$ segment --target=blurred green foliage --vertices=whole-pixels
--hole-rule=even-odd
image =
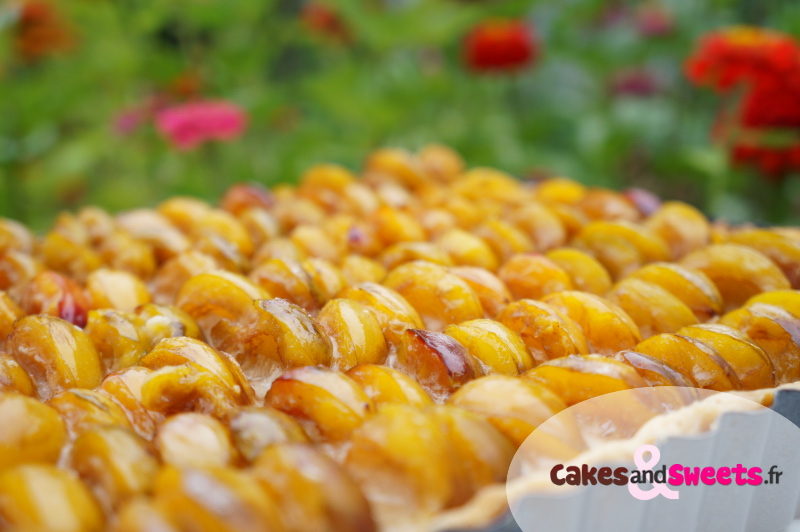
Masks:
[[[668,198],[680,198],[696,203],[712,215],[726,218],[798,222],[797,214],[777,211],[779,198],[798,198],[800,185],[795,177],[779,188],[761,181],[755,174],[729,169],[724,155],[712,146],[708,136],[718,108],[716,97],[686,84],[680,68],[697,38],[711,29],[737,23],[759,24],[800,36],[800,3],[792,0],[663,0],[659,5],[673,17],[673,30],[666,35],[647,37],[637,30],[634,11],[642,4],[596,0],[529,1],[511,0],[337,0],[327,4],[341,15],[353,39],[347,44],[313,32],[301,20],[302,3],[294,0],[62,0],[56,4],[78,36],[78,45],[68,53],[27,65],[15,57],[13,3],[0,4],[0,213],[19,218],[41,229],[62,209],[90,203],[117,210],[153,204],[170,195],[191,193],[212,199],[233,182],[254,180],[270,184],[295,181],[307,166],[324,160],[357,168],[370,150],[386,144],[414,149],[433,141],[456,147],[470,164],[494,166],[519,176],[557,173],[606,187],[644,186]],[[189,152],[176,152],[159,137],[151,123],[125,136],[113,130],[120,112],[136,107],[188,71],[200,75],[204,97],[229,99],[245,108],[251,121],[243,138]],[[475,24],[489,17],[523,17],[535,27],[542,51],[535,66],[515,75],[477,75],[464,67],[461,46],[464,34]],[[620,95],[611,90],[614,77],[629,68],[651,71],[659,88],[650,96]]]

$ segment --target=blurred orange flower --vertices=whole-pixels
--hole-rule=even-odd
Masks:
[[[349,29],[338,13],[332,8],[324,3],[312,0],[306,3],[301,10],[300,17],[303,24],[313,33],[321,35],[342,43],[348,43],[352,41],[352,35]]]
[[[20,5],[19,17],[15,33],[15,48],[19,56],[27,62],[32,62],[48,55],[68,50],[75,45],[75,36],[61,15],[51,3],[41,0],[27,0]]]
[[[179,99],[190,99],[200,96],[205,82],[199,72],[193,70],[189,70],[180,74],[171,81],[168,86],[168,90],[169,94]]]
[[[484,22],[473,28],[465,38],[464,47],[465,60],[470,68],[476,71],[492,72],[515,71],[524,68],[537,59],[539,51],[533,29],[520,20],[495,19]]]

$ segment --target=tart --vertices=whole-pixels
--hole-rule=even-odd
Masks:
[[[797,230],[714,226],[695,208],[678,202],[641,206],[631,196],[558,178],[526,183],[492,168],[467,168],[455,151],[431,145],[416,153],[384,148],[371,153],[360,176],[336,165],[315,165],[295,185],[268,190],[253,184],[235,185],[215,206],[194,198],[174,197],[155,207],[112,215],[94,206],[61,215],[43,236],[10,219],[0,222],[0,530],[117,531],[169,530],[395,532],[487,526],[507,508],[505,483],[514,455],[539,425],[571,407],[613,392],[666,386],[743,393],[766,404],[777,389],[800,381],[800,241]],[[709,428],[708,420],[740,407],[721,401],[712,407],[690,406],[650,415],[650,434],[688,435]],[[580,426],[565,422],[556,436],[572,455],[595,450]],[[540,489],[535,480],[520,479],[518,493]],[[635,441],[634,431],[619,441]]]

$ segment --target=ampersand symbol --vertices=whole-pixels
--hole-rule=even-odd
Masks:
[[[672,500],[679,499],[679,492],[675,490],[670,489],[666,483],[653,483],[651,489],[647,490],[643,490],[635,483],[628,482],[628,489],[631,495],[640,500],[650,500],[660,495]],[[639,471],[650,470],[660,461],[660,451],[655,445],[642,445],[636,451],[634,455],[634,462]],[[649,452],[651,456],[649,460],[644,460],[644,453]]]

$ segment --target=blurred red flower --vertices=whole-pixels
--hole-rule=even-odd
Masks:
[[[464,47],[465,61],[472,70],[485,72],[499,72],[520,70],[537,59],[539,52],[533,29],[520,20],[506,20],[498,19],[486,21],[473,28],[465,38]]]
[[[741,144],[733,147],[731,154],[732,159],[735,165],[756,167],[768,180],[778,182],[784,179],[787,174],[800,170],[800,143],[786,148],[774,148]]]
[[[246,127],[247,119],[245,112],[235,104],[225,101],[204,100],[191,102],[172,106],[159,111],[156,115],[156,127],[165,138],[179,150],[190,150],[210,140],[218,140],[225,141],[232,140],[240,136]]]
[[[690,80],[699,85],[709,87],[723,94],[729,93],[733,96],[722,111],[712,132],[712,138],[725,146],[734,165],[755,167],[768,179],[778,181],[790,173],[800,171],[800,44],[791,36],[763,28],[738,26],[711,33],[702,40],[699,47],[686,63],[686,73]]]
[[[730,136],[731,158],[735,164],[742,166],[756,166],[764,176],[772,180],[780,180],[790,173],[800,171],[800,83],[791,81],[791,76],[782,84],[777,84],[765,82],[756,84],[742,99],[736,123],[727,127],[736,129],[732,132],[721,132]]]
[[[15,32],[15,48],[20,57],[27,62],[32,62],[48,55],[68,50],[75,44],[75,37],[61,15],[51,3],[40,0],[28,0],[20,5],[19,17]]]
[[[321,35],[342,43],[347,43],[352,41],[352,36],[349,29],[336,11],[324,3],[315,1],[310,1],[305,4],[302,9],[300,15],[301,20],[306,27],[313,33]]]
[[[698,48],[688,59],[685,65],[686,75],[694,83],[701,86],[708,86],[719,92],[727,92],[741,83],[768,82],[780,83],[780,78],[797,70],[800,63],[800,48],[797,43],[791,36],[763,28],[738,26],[710,33],[702,39]]]

